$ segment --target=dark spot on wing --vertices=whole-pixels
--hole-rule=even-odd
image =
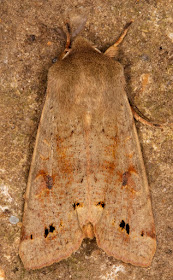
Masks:
[[[49,233],[53,233],[55,229],[55,227],[53,225],[52,223],[51,226],[50,224],[48,228],[45,227],[44,237],[47,238],[47,237]]]
[[[153,230],[146,232],[146,235],[152,238],[153,239],[157,238],[156,237],[155,231],[154,230],[152,231]]]
[[[130,229],[129,224],[126,224],[126,231],[128,235],[130,231]]]
[[[125,228],[125,224],[124,220],[122,220],[119,226],[123,229]]]
[[[48,228],[45,228],[45,235],[44,233],[45,238],[48,236],[49,232]]]
[[[95,184],[97,181],[97,179],[95,175],[94,178]]]
[[[72,205],[74,209],[75,210],[80,207],[83,207],[83,203],[76,202],[72,204]]]
[[[38,178],[38,176],[42,176],[46,184],[46,186],[50,191],[53,187],[54,183],[55,175],[51,176],[44,171],[45,170],[40,170],[37,176]]]
[[[130,227],[128,223],[126,224],[124,220],[122,220],[119,225],[122,231],[124,229],[129,236],[130,231]]]
[[[83,183],[83,177],[80,182]]]
[[[52,176],[48,175],[46,175],[45,178],[46,186],[48,189],[52,189],[53,188],[53,184],[54,184]]]
[[[101,206],[103,209],[105,207],[105,203],[102,201],[99,202],[95,205],[97,206]]]
[[[123,173],[122,178],[122,186],[126,186],[128,184],[128,180],[130,176],[130,173],[127,171]]]

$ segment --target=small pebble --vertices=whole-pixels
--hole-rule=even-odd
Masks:
[[[0,269],[0,280],[5,280],[5,274],[3,269],[1,267]]]
[[[171,40],[173,43],[173,33],[169,33],[168,36]]]
[[[36,38],[35,35],[31,34],[33,35],[29,35],[28,40],[31,42],[35,41]]]
[[[149,60],[149,56],[147,54],[143,54],[142,56],[141,54],[141,59],[145,61],[148,61]]]
[[[19,218],[15,216],[10,216],[9,220],[11,224],[17,224],[19,222]]]

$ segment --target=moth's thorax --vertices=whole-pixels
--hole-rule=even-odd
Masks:
[[[124,86],[125,80],[124,82],[123,68],[119,62],[115,61],[101,53],[99,53],[88,43],[90,42],[84,40],[85,44],[78,47],[74,44],[74,49],[70,52],[68,56],[51,67],[49,74],[49,87],[51,94],[56,94],[60,110],[70,111],[73,110],[78,110],[78,112],[84,111],[90,111],[94,113],[97,110],[101,110],[107,107],[112,107],[112,103],[120,101],[121,90]]]

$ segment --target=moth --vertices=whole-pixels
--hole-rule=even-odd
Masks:
[[[148,184],[139,142],[132,113],[125,90],[125,79],[122,65],[114,59],[118,44],[122,41],[127,31],[127,27],[119,40],[104,53],[95,48],[89,41],[81,37],[77,37],[70,48],[68,35],[66,48],[60,60],[51,67],[48,74],[47,94],[39,125],[28,181],[25,202],[21,242],[19,252],[21,258],[26,269],[37,269],[54,263],[67,258],[80,247],[83,239],[96,237],[97,245],[110,256],[122,261],[133,265],[145,267],[150,265],[156,249],[156,237]]]

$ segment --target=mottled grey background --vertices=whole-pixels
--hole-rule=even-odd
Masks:
[[[25,191],[35,138],[41,112],[45,98],[47,74],[49,68],[52,64],[52,60],[62,52],[65,42],[61,29],[64,21],[68,16],[74,30],[79,27],[83,20],[87,17],[87,22],[80,35],[89,39],[103,51],[117,39],[126,23],[133,19],[134,21],[125,39],[120,48],[119,59],[124,66],[127,85],[127,93],[143,114],[155,121],[173,123],[173,115],[172,80],[173,65],[171,60],[173,53],[173,20],[172,16],[173,4],[172,0],[125,0],[119,1],[115,0],[105,1],[81,0],[77,1],[69,0],[42,0],[38,1],[24,0],[0,0],[0,13],[1,37],[0,48],[1,52],[0,83],[1,87],[0,92],[0,185],[0,280],[37,279],[66,279],[99,279],[112,280],[117,279],[130,280],[143,279],[160,280],[173,279],[173,260],[172,256],[173,244],[173,212],[172,207],[173,197],[172,193],[173,171],[173,134],[170,126],[163,129],[153,128],[137,123],[138,132],[149,182],[157,234],[157,250],[150,268],[141,268],[126,264],[109,257],[97,247],[95,240],[91,241],[84,241],[80,249],[68,259],[49,267],[34,271],[26,271],[23,267],[18,254]]]

